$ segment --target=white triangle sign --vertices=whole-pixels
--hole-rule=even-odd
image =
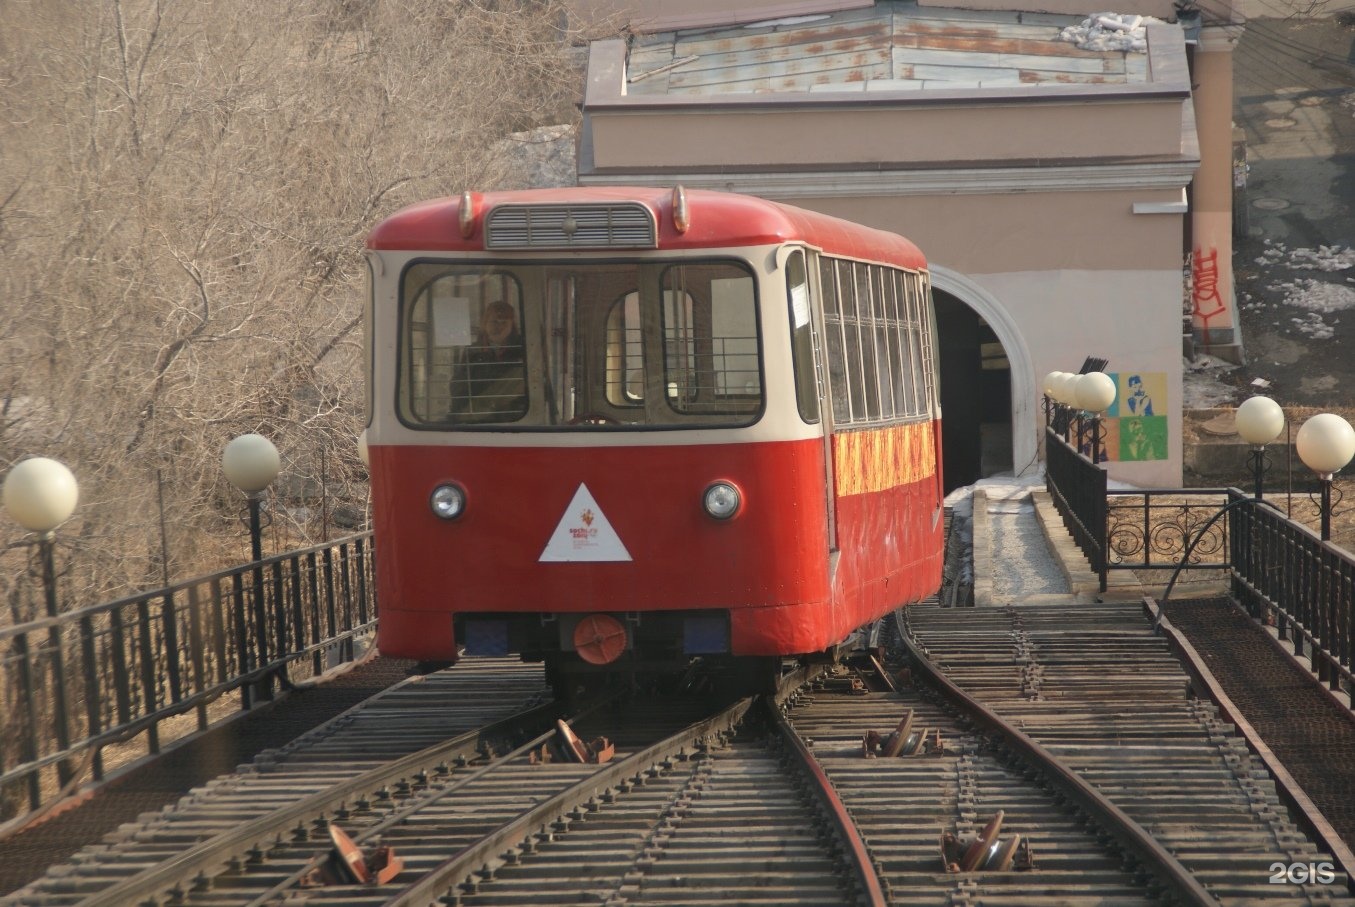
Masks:
[[[632,561],[631,556],[585,485],[581,484],[566,509],[540,557],[538,562],[589,562]]]

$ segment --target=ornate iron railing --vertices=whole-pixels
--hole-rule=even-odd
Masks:
[[[198,731],[209,725],[208,704],[238,689],[244,709],[272,696],[275,681],[287,686],[360,656],[369,644],[376,624],[372,537],[369,532],[112,602],[0,630],[0,820],[51,803],[81,779],[105,777],[105,748],[145,734],[145,752],[159,753],[164,722],[180,716]]]
[[[1296,655],[1309,657],[1320,680],[1334,689],[1355,684],[1355,554],[1323,540],[1317,532],[1290,518],[1268,502],[1251,497],[1237,488],[1157,489],[1101,492],[1104,509],[1099,513],[1086,499],[1094,485],[1093,466],[1051,430],[1047,432],[1047,474],[1050,491],[1067,525],[1105,585],[1106,570],[1172,570],[1168,591],[1180,570],[1226,570],[1232,593],[1258,621],[1276,626],[1280,639],[1290,642]],[[1104,539],[1105,560],[1097,562],[1096,538]]]
[[[1232,565],[1231,586],[1233,593],[1255,619],[1275,625],[1281,638],[1290,642],[1296,655],[1309,654],[1319,679],[1334,689],[1352,681],[1352,636],[1355,632],[1355,555],[1321,538],[1309,528],[1290,519],[1269,504],[1253,501],[1250,506],[1236,506],[1231,514],[1232,531],[1230,545]],[[1235,501],[1247,498],[1242,492],[1230,488],[1230,495]]]
[[[1183,488],[1179,489],[1140,489],[1108,492],[1106,514],[1107,570],[1130,570],[1134,571],[1220,569],[1229,568],[1229,524],[1227,520],[1217,520],[1205,527],[1229,501],[1229,488]],[[1190,556],[1182,562],[1189,546]]]
[[[1046,486],[1063,519],[1065,526],[1087,558],[1092,570],[1099,574],[1101,591],[1106,591],[1106,533],[1107,473],[1072,447],[1053,427],[1046,427]]]

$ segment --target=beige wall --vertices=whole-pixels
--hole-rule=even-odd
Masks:
[[[1022,367],[1034,388],[1019,390],[1013,374],[1013,457],[1018,469],[1037,455],[1043,434],[1043,414],[1037,404],[1039,379],[1051,371],[1077,371],[1087,355],[1107,358],[1107,371],[1167,374],[1168,398],[1159,402],[1159,414],[1168,416],[1169,459],[1110,464],[1114,478],[1143,486],[1175,486],[1181,483],[1181,233],[1184,215],[1132,214],[1133,203],[1146,201],[1145,192],[1125,191],[1092,194],[1076,191],[1025,194],[888,198],[789,198],[781,200],[897,232],[914,240],[926,251],[934,270],[961,273],[974,285],[945,288],[984,316],[1003,335],[995,321],[1005,320],[1010,335],[1003,340],[1014,370]]]
[[[1175,294],[1181,295],[1181,215],[1133,215],[1132,204],[1153,197],[1152,193],[1130,190],[1089,193],[1071,190],[1039,193],[874,197],[808,198],[789,196],[778,200],[900,233],[912,239],[933,259],[966,274],[1074,269],[1083,271],[1170,270],[1176,275]],[[1166,317],[1174,318],[1179,340],[1180,307]]]
[[[626,166],[641,156],[655,167],[689,166],[696,160],[709,167],[755,167],[839,164],[913,164],[937,162],[1058,161],[1080,158],[1180,155],[1181,102],[1116,103],[1071,99],[1025,106],[968,104],[903,110],[882,104],[856,107],[848,99],[815,111],[810,129],[803,109],[750,109],[736,105],[696,107],[674,116],[674,110],[636,111],[617,116],[593,112],[594,165],[601,169]],[[1098,129],[1087,130],[1088,121],[1099,121]]]

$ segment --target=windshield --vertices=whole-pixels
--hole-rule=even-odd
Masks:
[[[588,265],[548,263],[475,264],[423,262],[410,266],[402,277],[398,409],[403,422],[420,428],[503,427],[693,427],[750,425],[762,412],[763,392],[755,280],[741,262],[684,260],[666,262],[612,262]]]

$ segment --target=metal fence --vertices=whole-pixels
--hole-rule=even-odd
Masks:
[[[1355,555],[1321,539],[1318,534],[1269,505],[1255,501],[1237,504],[1231,512],[1231,591],[1255,618],[1276,625],[1281,639],[1291,642],[1296,655],[1309,654],[1319,678],[1334,690],[1352,682],[1352,633],[1355,627]],[[1247,495],[1230,488],[1231,501],[1245,502]]]
[[[209,724],[208,704],[237,690],[244,708],[272,697],[275,684],[290,685],[360,656],[370,642],[376,623],[372,536],[369,532],[112,602],[0,629],[0,756],[0,820],[53,801],[80,779],[105,777],[105,748],[145,734],[145,750],[159,753],[164,722],[177,717],[202,730]]]
[[[1118,490],[1107,492],[1105,472],[1075,450],[1051,428],[1046,431],[1047,485],[1067,527],[1100,577],[1104,592],[1108,569],[1173,571],[1196,570],[1226,570],[1232,593],[1256,619],[1276,627],[1281,639],[1290,642],[1296,655],[1310,657],[1319,679],[1334,690],[1355,685],[1355,557],[1262,499],[1258,500],[1236,488]]]
[[[1099,574],[1101,591],[1107,589],[1106,562],[1106,538],[1107,474],[1089,458],[1078,452],[1052,427],[1046,427],[1046,486],[1063,519],[1065,526],[1088,560],[1092,570]]]
[[[1182,488],[1178,489],[1142,489],[1107,492],[1106,520],[1107,570],[1159,571],[1225,569],[1230,566],[1229,549],[1230,526],[1227,520],[1216,518],[1230,500],[1230,490],[1222,488]]]

